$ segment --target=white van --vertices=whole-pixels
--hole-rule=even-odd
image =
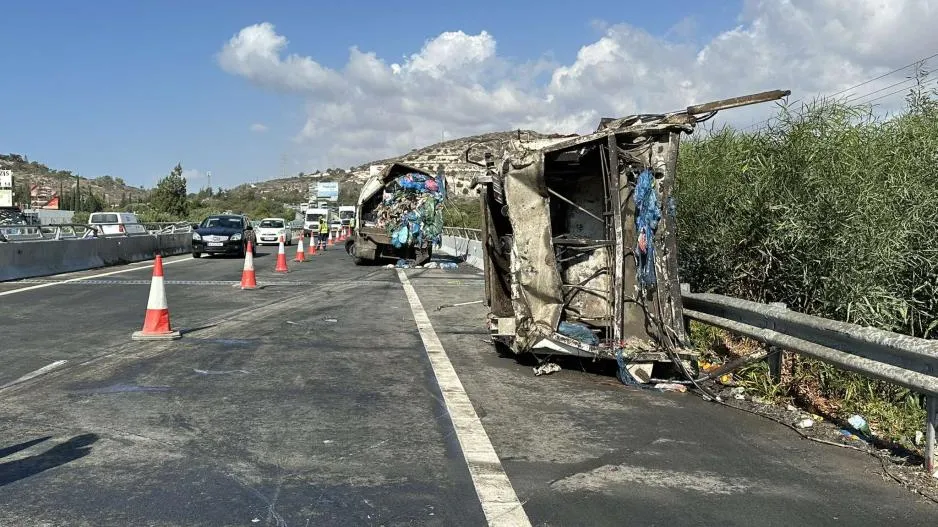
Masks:
[[[135,214],[122,212],[97,212],[90,215],[88,222],[96,230],[99,235],[112,235],[147,234],[146,228],[140,223]]]

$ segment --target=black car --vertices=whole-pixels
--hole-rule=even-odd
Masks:
[[[253,228],[249,218],[243,215],[212,215],[204,219],[192,232],[192,254],[194,258],[199,258],[202,253],[211,254],[221,254],[245,256],[248,241],[252,242],[252,254],[256,254],[256,241]]]

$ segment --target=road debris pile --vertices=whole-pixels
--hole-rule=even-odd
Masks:
[[[443,201],[445,197],[445,184],[441,178],[437,179],[420,173],[409,173],[395,179],[385,187],[382,201],[375,209],[376,227],[385,229],[395,248],[414,245],[420,246],[427,242],[439,245],[442,241],[443,219]]]

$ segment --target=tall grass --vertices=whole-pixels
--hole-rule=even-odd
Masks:
[[[695,291],[715,292],[762,302],[784,302],[793,310],[927,338],[938,337],[938,102],[918,90],[909,97],[907,111],[889,119],[874,119],[869,108],[824,100],[796,108],[781,108],[776,124],[751,135],[727,128],[682,144],[677,191],[679,202],[679,256],[683,280],[691,283]],[[906,436],[922,411],[916,397],[907,391],[835,370],[817,362],[799,359],[791,366],[790,393],[808,379],[815,389],[845,411],[879,412],[894,437]],[[890,415],[897,408],[905,408],[901,415]]]

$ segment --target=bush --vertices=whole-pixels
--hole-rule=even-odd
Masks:
[[[681,152],[677,187],[681,276],[696,291],[709,291],[761,302],[783,302],[796,311],[926,338],[938,337],[938,192],[933,176],[938,162],[938,110],[929,98],[911,97],[908,113],[888,119],[874,119],[868,108],[827,101],[780,111],[778,123],[759,133],[746,134],[730,129],[685,142]],[[825,364],[799,357],[789,363],[789,376],[780,394],[827,401],[832,411],[865,413],[888,437],[905,442],[922,425],[922,400],[907,390],[840,371]],[[741,376],[753,381],[765,373],[751,369]]]

